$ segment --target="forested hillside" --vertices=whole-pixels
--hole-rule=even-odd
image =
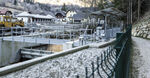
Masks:
[[[62,9],[61,8],[64,4],[68,5],[66,7],[70,8],[74,7],[72,8],[83,7],[95,7],[100,9],[98,10],[110,7],[114,7],[117,8],[122,11],[126,13],[127,13],[127,11],[129,7],[129,0],[0,0],[0,4],[1,6],[5,6],[6,4],[11,3],[14,5],[19,5],[16,8],[19,6],[23,7],[21,9],[28,11],[33,11],[30,9],[34,9],[37,12],[43,12],[44,9],[44,11],[48,11],[55,10],[51,8],[53,8],[54,5],[55,9]],[[132,0],[133,6],[132,4],[133,17],[133,21],[139,20],[143,15],[144,14],[149,10],[150,6],[150,0]],[[56,7],[57,5],[57,8]]]

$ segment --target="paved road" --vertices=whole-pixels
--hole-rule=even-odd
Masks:
[[[143,39],[141,38],[134,37],[132,38],[133,40],[133,50],[132,65],[132,74],[131,78],[150,78],[150,40]]]

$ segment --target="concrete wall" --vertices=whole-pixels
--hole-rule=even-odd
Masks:
[[[19,49],[25,46],[30,46],[28,45],[32,46],[30,45],[35,45],[37,44],[25,43],[19,42],[9,41],[5,41],[0,38],[0,67],[3,66],[10,65],[8,64],[14,63],[19,61],[20,59]]]
[[[52,45],[48,45],[47,50],[47,51],[58,52],[63,51],[63,45],[58,45],[50,44]]]
[[[63,44],[63,50],[65,50],[73,48],[73,42],[71,41],[72,42],[67,42]]]
[[[44,45],[31,46],[27,47],[24,48],[31,49],[31,48],[32,47],[32,49],[39,50],[43,50],[53,52],[58,52],[63,51],[63,45],[51,44],[42,44]]]

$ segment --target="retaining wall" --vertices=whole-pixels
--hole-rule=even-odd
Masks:
[[[20,59],[19,49],[20,49],[26,46],[37,45],[32,43],[27,43],[23,42],[25,43],[21,42],[10,41],[6,41],[1,38],[0,39],[0,67],[8,65],[14,63],[18,62]]]

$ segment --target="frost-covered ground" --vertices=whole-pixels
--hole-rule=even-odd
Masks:
[[[132,60],[132,73],[131,78],[150,78],[150,40],[143,39],[141,38],[134,37],[132,38],[134,46],[133,47],[133,54],[132,57],[133,55]]]
[[[96,61],[96,57],[99,56],[101,55],[99,54],[103,53],[103,50],[107,49],[105,48],[101,48],[103,49],[97,48],[90,48],[88,49],[87,49],[77,52],[73,54],[71,54],[61,57],[49,60],[39,64],[34,65],[25,69],[18,71],[15,72],[4,76],[0,78],[77,78],[75,77],[78,73],[80,76],[80,78],[84,78],[83,77],[85,74],[85,69],[84,69],[86,65],[89,68],[91,68],[91,63],[92,61]]]

